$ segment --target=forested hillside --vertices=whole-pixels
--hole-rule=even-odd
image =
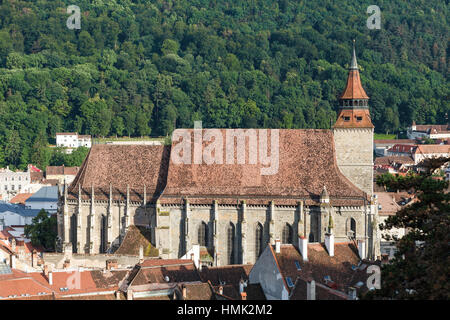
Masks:
[[[372,117],[378,133],[396,133],[414,120],[418,123],[445,123],[445,113],[450,113],[448,75],[449,11],[445,1],[412,0],[408,1],[377,0],[382,14],[381,30],[369,30],[366,25],[368,7],[374,1],[352,0],[240,0],[226,1],[204,0],[147,0],[40,1],[2,0],[0,7],[0,167],[7,164],[22,168],[29,162],[40,158],[47,139],[51,142],[57,131],[73,131],[96,136],[119,135],[167,135],[176,127],[193,127],[193,120],[202,120],[205,127],[329,128],[336,116],[338,96],[344,88],[351,56],[352,39],[356,39],[358,60],[363,84],[369,96]],[[67,5],[78,5],[82,10],[81,30],[70,30],[66,27]]]

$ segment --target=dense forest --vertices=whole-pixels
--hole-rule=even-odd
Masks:
[[[41,165],[54,164],[57,157],[48,155],[46,143],[54,143],[55,132],[71,131],[98,136],[166,136],[176,127],[193,127],[193,120],[202,120],[204,127],[327,128],[336,118],[338,96],[344,88],[351,56],[352,39],[356,39],[357,52],[363,85],[370,97],[371,114],[378,133],[399,133],[414,120],[418,123],[445,123],[450,110],[448,76],[450,65],[448,57],[449,15],[447,1],[412,0],[408,1],[377,0],[382,16],[381,30],[369,30],[367,26],[369,0],[237,0],[229,1],[207,0],[94,0],[46,1],[2,0],[0,7],[0,167],[8,164],[22,169],[31,161]],[[66,27],[68,5],[78,5],[81,10],[81,30],[71,30]]]

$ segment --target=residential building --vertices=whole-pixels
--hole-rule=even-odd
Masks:
[[[58,202],[58,186],[47,186],[42,188],[31,196],[25,201],[25,207],[28,209],[38,210],[45,209],[49,213],[56,213],[58,208],[57,204]]]
[[[335,243],[333,233],[328,233],[324,243],[308,243],[308,238],[298,237],[298,245],[288,244],[281,244],[280,240],[276,241],[275,245],[268,245],[255,264],[249,274],[249,283],[253,284],[260,283],[267,300],[347,300],[356,299],[357,295],[367,291],[367,266],[377,263],[366,260],[366,247],[364,241],[359,241],[357,246],[352,242],[345,242]]]
[[[432,139],[446,139],[450,138],[450,124],[438,125],[417,125],[414,120],[412,124],[407,130],[407,135],[409,139],[427,138]]]
[[[2,226],[23,225],[32,224],[32,219],[38,214],[39,210],[33,209],[26,209],[23,205],[7,203],[7,202],[0,201],[0,229]]]
[[[412,157],[412,156],[414,152],[417,147],[417,145],[409,144],[395,144],[395,145],[388,149],[387,152],[387,156],[408,157]]]
[[[411,139],[388,139],[384,140],[374,140],[374,150],[377,156],[380,157],[388,156],[387,151],[390,149],[395,145],[400,145],[404,144],[409,145],[415,144],[415,140]]]
[[[396,215],[397,212],[402,209],[402,207],[415,201],[415,197],[411,195],[406,192],[393,193],[387,192],[377,192],[378,207],[379,217],[379,222],[383,223],[391,216]],[[399,238],[403,237],[406,233],[406,228],[394,228],[389,230],[383,230],[381,233],[382,238],[381,240],[380,247],[381,253],[387,255],[391,259],[394,255],[397,250],[395,244],[394,239],[390,240],[386,240],[384,236],[396,237]]]
[[[450,145],[434,145],[428,144],[430,145],[418,145],[416,149],[414,151],[412,155],[416,164],[418,164],[425,159],[434,158],[438,158],[442,157],[449,158],[450,156]]]
[[[80,135],[76,132],[66,132],[64,133],[56,133],[56,146],[59,147],[66,148],[66,153],[71,153],[74,148],[83,147],[91,148],[92,144],[91,137],[90,135]]]

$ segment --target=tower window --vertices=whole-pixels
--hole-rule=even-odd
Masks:
[[[348,116],[344,116],[344,121],[350,121],[350,117]]]
[[[355,117],[357,118],[357,121],[362,121],[362,117],[360,116]]]

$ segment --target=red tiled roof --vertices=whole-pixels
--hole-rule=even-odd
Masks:
[[[336,122],[332,128],[374,128],[374,127],[371,121],[370,113],[368,109],[359,109],[355,107],[351,109],[340,109]]]
[[[416,125],[416,129],[415,131],[430,133],[437,133],[450,131],[450,126],[446,124],[442,125]]]
[[[130,189],[130,201],[143,201],[143,196],[144,184],[146,187],[147,201],[155,201],[163,189],[166,178],[168,161],[170,148],[165,146],[141,145],[94,145],[90,150],[77,175],[69,188],[69,199],[77,199],[78,189],[78,185],[81,185],[83,199],[89,199],[92,185],[94,186],[95,198],[106,200],[109,196],[109,185],[112,184],[113,194],[113,200],[124,199],[126,196],[126,190],[128,184]]]
[[[76,175],[79,170],[79,167],[75,167],[57,166],[47,166],[46,169],[46,175]]]
[[[385,157],[377,157],[375,160],[375,165],[379,166],[386,165],[390,165],[394,163],[401,164],[414,164],[414,159],[408,156],[387,156]]]
[[[166,187],[160,199],[162,203],[181,203],[183,197],[188,197],[191,203],[210,203],[215,199],[222,203],[236,204],[238,200],[245,200],[250,204],[267,204],[269,200],[274,200],[276,204],[290,204],[295,205],[301,198],[317,202],[325,184],[331,198],[331,202],[341,200],[347,203],[352,200],[360,204],[366,195],[349,181],[338,169],[336,161],[333,135],[330,130],[309,130],[279,130],[279,168],[277,173],[272,175],[260,175],[261,164],[248,164],[248,157],[245,164],[177,164],[171,161],[169,167]],[[219,129],[223,137],[223,155],[226,155],[226,132],[231,129]],[[188,130],[193,141],[193,130]],[[207,146],[208,142],[203,142],[203,147]],[[172,150],[177,143],[173,141]],[[246,151],[250,147],[247,142]]]
[[[388,148],[388,152],[406,153],[412,153],[417,146],[417,145],[396,144],[395,144],[394,146],[389,149]]]
[[[25,201],[34,194],[32,193],[22,193],[13,197],[9,202],[13,204],[21,204],[25,205]]]
[[[348,76],[346,87],[340,98],[341,99],[369,99],[363,87],[362,88],[359,72],[356,68],[356,70],[350,70]]]
[[[118,289],[119,282],[125,279],[127,272],[122,270],[116,271],[108,271],[104,273],[98,270],[92,271],[82,271],[52,272],[53,283],[51,286],[48,282],[48,278],[42,273],[38,272],[26,273],[13,269],[12,274],[0,275],[0,297],[7,298],[12,295],[17,295],[18,299],[23,294],[28,294],[32,296],[40,297],[39,292],[44,292],[48,295],[54,293],[57,299],[73,295],[86,295],[98,292],[103,294],[108,291],[112,292]],[[83,297],[86,299],[96,299],[100,297],[94,295],[89,297]],[[68,288],[68,291],[61,291],[61,288]],[[73,299],[78,299],[82,297],[77,297]],[[34,300],[34,297],[29,298]]]
[[[44,173],[42,171],[38,172],[36,172],[32,171],[31,173],[30,171],[30,177],[31,183],[36,183],[42,181],[44,178]]]
[[[418,145],[417,149],[415,150],[415,154],[450,154],[450,145],[433,145],[429,144],[431,145]]]
[[[308,261],[304,261],[296,246],[283,244],[281,246],[280,253],[275,253],[272,247],[277,264],[285,282],[287,290],[291,292],[292,288],[288,287],[286,281],[286,277],[290,277],[294,283],[298,277],[306,281],[313,279],[318,283],[326,284],[324,278],[326,276],[330,276],[332,281],[336,284],[337,290],[344,291],[350,286],[355,284],[362,276],[368,277],[360,272],[352,270],[352,265],[357,265],[360,260],[356,249],[353,243],[347,242],[342,243],[335,243],[334,256],[330,257],[323,244],[316,243],[308,244]],[[294,261],[298,261],[301,267],[298,271]]]
[[[201,280],[193,261],[180,259],[150,259],[143,262],[143,263],[135,267],[134,272],[131,272],[129,279],[129,285],[134,286],[145,285],[151,283],[156,284],[154,283],[167,284],[166,277],[168,277],[170,283],[183,282],[192,282]]]

